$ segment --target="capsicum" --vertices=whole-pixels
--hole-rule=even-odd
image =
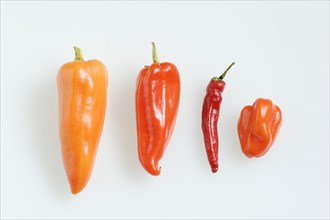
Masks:
[[[72,193],[76,194],[83,190],[87,183],[91,175],[103,126],[106,107],[108,79],[108,73],[104,64],[98,60],[92,60],[84,61],[80,48],[74,47],[75,51],[75,57],[74,61],[66,63],[59,70],[57,76],[57,81],[59,101],[59,130],[63,162]]]
[[[269,99],[258,98],[252,106],[245,106],[242,110],[238,121],[237,128],[240,143],[242,151],[247,157],[260,157],[264,155],[268,151],[275,141],[282,123],[282,114],[280,108],[276,105]]]
[[[167,62],[160,63],[157,54],[155,44],[152,42],[152,51],[153,63],[149,66],[145,66],[140,72],[137,79],[136,96],[136,114],[137,136],[139,160],[146,171],[152,175],[156,176],[160,174],[159,162],[162,157],[173,132],[178,111],[180,96],[180,78],[178,70],[174,64]]]

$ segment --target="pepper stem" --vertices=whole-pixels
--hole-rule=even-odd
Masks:
[[[156,47],[154,42],[152,42],[152,53],[153,63],[159,63],[159,59],[157,53]]]
[[[218,79],[220,80],[224,80],[223,79],[226,75],[227,73],[230,69],[235,63],[234,61],[222,74]]]
[[[84,61],[83,55],[81,49],[77,47],[74,46],[73,49],[74,47],[75,55],[75,59],[73,60],[78,61]]]

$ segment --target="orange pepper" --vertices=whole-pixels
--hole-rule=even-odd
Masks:
[[[270,148],[274,142],[278,134],[282,121],[282,115],[281,111],[279,107],[273,104],[272,100],[259,98],[254,102],[253,106],[246,106],[242,109],[238,123],[237,127],[241,148],[244,154],[248,157],[259,157],[264,155]]]
[[[72,194],[76,194],[83,190],[89,179],[92,171],[100,137],[102,132],[106,107],[108,79],[108,75],[106,67],[99,60],[94,60],[84,61],[80,49],[75,47],[75,61],[64,64],[60,69],[57,76],[57,80],[59,101],[59,127],[60,139],[62,150],[62,158],[71,189]]]
[[[160,167],[158,167],[159,161],[162,157],[173,132],[177,115],[180,97],[180,78],[179,73],[175,65],[168,62],[160,63],[157,56],[155,44],[152,42],[153,50],[153,64],[150,66],[145,66],[138,75],[136,93],[136,115],[137,129],[138,147],[139,159],[144,169],[152,175],[156,176],[160,174]]]

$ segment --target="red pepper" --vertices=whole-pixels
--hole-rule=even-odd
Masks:
[[[228,71],[235,63],[233,62],[225,71],[220,77],[215,77],[211,79],[206,90],[206,94],[204,99],[202,111],[202,129],[204,137],[204,141],[207,155],[209,163],[211,167],[212,172],[215,173],[218,171],[218,137],[217,124],[219,116],[220,110],[220,105],[222,101],[222,93],[225,87],[225,83],[223,79]]]
[[[157,56],[155,44],[152,42],[153,50],[153,64],[150,66],[146,66],[141,70],[137,80],[136,97],[136,112],[137,128],[138,146],[139,160],[146,171],[155,176],[160,174],[160,168],[158,165],[159,160],[161,159],[167,145],[174,129],[179,104],[180,94],[180,80],[179,73],[175,65],[168,62],[160,63]]]

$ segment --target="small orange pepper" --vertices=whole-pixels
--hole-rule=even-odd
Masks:
[[[242,109],[238,123],[237,127],[239,139],[242,151],[248,157],[260,157],[264,155],[270,148],[274,142],[278,134],[282,121],[282,115],[281,111],[279,107],[273,104],[272,100],[259,98],[254,102],[253,106],[246,106]]]
[[[60,69],[57,76],[57,81],[59,100],[59,129],[62,153],[62,157],[65,169],[70,185],[72,194],[76,194],[83,190],[87,183],[91,175],[97,151],[99,140],[102,132],[106,107],[108,79],[108,73],[106,68],[99,60],[92,60],[84,61],[82,54],[80,49],[75,47],[75,60],[64,64]]]

